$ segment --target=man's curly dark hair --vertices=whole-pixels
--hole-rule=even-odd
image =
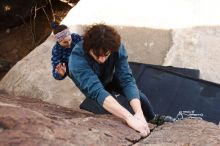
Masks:
[[[92,49],[93,53],[97,56],[100,56],[107,53],[109,51],[113,52],[118,51],[121,43],[121,38],[117,31],[112,27],[104,24],[95,24],[87,28],[83,37],[84,41],[83,43],[84,47],[85,48],[87,53]]]

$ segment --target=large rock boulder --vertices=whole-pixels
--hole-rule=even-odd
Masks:
[[[147,63],[168,65],[187,68],[199,69],[201,72],[201,78],[215,82],[220,83],[219,75],[220,71],[220,61],[218,56],[219,52],[219,29],[220,21],[219,17],[220,11],[218,8],[218,0],[213,0],[211,3],[205,0],[195,1],[187,1],[183,0],[175,1],[170,0],[166,1],[160,0],[155,1],[149,0],[140,0],[136,2],[128,1],[125,5],[123,1],[110,0],[112,1],[96,0],[91,1],[87,0],[81,0],[76,8],[71,10],[63,21],[65,23],[69,25],[75,25],[79,24],[84,25],[100,22],[104,22],[108,24],[119,26],[122,31],[122,37],[127,39],[123,42],[125,42],[131,60]],[[81,10],[85,9],[90,12],[81,14]],[[76,19],[69,19],[68,15]],[[95,9],[90,6],[95,5]],[[167,57],[164,56],[168,53]]]
[[[55,41],[52,34],[45,42],[36,48],[30,53],[15,65],[5,76],[0,83],[0,89],[4,90],[8,93],[18,96],[28,96],[36,98],[40,98],[46,101],[60,105],[68,107],[77,107],[83,99],[84,97],[72,81],[68,77],[64,80],[60,81],[55,80],[52,76],[51,69],[52,71],[51,60],[51,51]],[[167,51],[170,41],[169,37],[170,35],[169,31],[158,30],[142,28],[126,27],[121,28],[117,28],[122,35],[123,41],[127,48],[129,53],[129,60],[134,61],[146,63],[158,64],[162,63]],[[137,36],[133,41],[131,37],[136,33],[140,33],[144,32],[141,36]],[[164,37],[168,39],[165,39],[159,43],[156,42],[157,37]],[[75,32],[79,30],[73,30]],[[83,33],[80,30],[79,33]],[[149,37],[151,39],[145,39]],[[157,47],[162,49],[156,49]]]
[[[129,56],[129,61],[135,61],[144,63],[169,65],[190,68],[200,69],[202,78],[216,82],[220,79],[217,75],[220,71],[218,63],[220,58],[217,56],[219,48],[218,42],[219,30],[215,27],[183,29],[169,29],[181,24],[181,27],[185,27],[190,25],[190,19],[195,17],[194,11],[192,11],[193,17],[190,15],[186,15],[183,20],[178,16],[183,16],[182,11],[183,10],[178,3],[168,1],[167,3],[160,1],[165,5],[169,4],[180,9],[175,13],[167,13],[165,7],[161,8],[165,14],[158,15],[155,10],[150,7],[157,7],[157,4],[153,1],[147,1],[149,5],[146,5],[146,0],[141,0],[137,2],[128,2],[127,5],[117,5],[113,1],[96,0],[92,1],[88,0],[81,0],[67,15],[62,22],[70,27],[72,32],[82,34],[85,26],[90,24],[102,22],[112,25],[117,28],[122,37],[122,41],[127,49]],[[14,95],[27,96],[41,98],[46,101],[69,107],[78,107],[83,98],[83,96],[69,78],[63,81],[57,81],[52,78],[50,61],[51,55],[51,49],[55,42],[52,35],[43,43],[22,60],[16,64],[4,78],[0,81],[0,89]],[[164,21],[163,16],[169,17],[166,15],[172,16],[179,21]],[[187,6],[189,6],[193,9],[194,5],[191,3],[187,3]],[[202,12],[200,8],[196,12],[196,14]],[[181,23],[184,19],[187,23]],[[161,21],[163,24],[156,23]],[[184,5],[185,1],[181,1]],[[97,6],[94,9],[93,5]]]
[[[83,96],[79,90],[75,87],[73,83],[68,77],[64,81],[59,81],[55,80],[52,76],[51,55],[51,50],[55,42],[53,36],[50,36],[45,42],[34,50],[27,56],[16,64],[1,81],[0,88],[2,90],[4,90],[9,93],[18,96],[27,96],[35,98],[40,98],[48,102],[55,103],[63,106],[77,108],[82,100]]]
[[[199,69],[201,74],[200,78],[214,82],[219,83],[220,83],[220,56],[219,58],[220,50],[220,27],[218,26],[212,26],[207,27],[203,26],[204,27],[198,27],[182,29],[174,29],[172,35],[173,40],[173,44],[167,55],[163,64],[164,65],[181,67],[188,68],[192,68]]]
[[[20,96],[26,96],[43,99],[45,101],[68,107],[78,108],[78,106],[84,97],[71,80],[68,78],[62,81],[58,81],[53,78],[51,72],[51,50],[55,42],[52,35],[50,35],[47,40],[15,65],[1,81],[0,84],[0,89],[5,91],[13,95]],[[166,53],[170,47],[171,41],[171,34],[170,30],[150,29],[151,28],[141,27],[115,26],[116,28],[122,36],[123,42],[128,50],[129,56],[129,61],[136,61],[146,63],[159,64],[163,64],[163,59],[166,55]],[[67,24],[70,28],[72,32],[76,32],[82,35],[85,25],[79,25],[73,23],[76,21],[70,21],[74,24],[71,25],[65,21],[74,19],[73,15],[74,15],[80,11],[88,11],[84,5],[84,1],[80,1],[71,11],[71,13],[67,15],[63,23]]]
[[[165,123],[164,125],[157,127],[155,125],[149,124],[152,133],[146,138],[141,138],[139,133],[128,127],[125,123],[111,115],[96,115],[78,110],[75,110],[43,102],[42,100],[24,97],[11,96],[0,94],[0,146],[9,146],[13,145],[20,146],[83,146],[87,145],[116,146],[129,146],[133,145],[137,146],[154,145],[174,146],[179,145],[187,145],[202,146],[200,145],[215,146],[220,145],[220,127],[212,123],[210,123],[200,120],[184,120],[171,123]]]
[[[185,119],[185,120],[174,122],[176,123],[169,123],[156,128],[151,134],[151,135],[136,145],[135,146],[153,145],[164,146],[173,146],[188,145],[193,146],[191,145],[198,146],[204,145],[209,146],[216,146],[220,145],[220,136],[219,138],[220,130],[220,126],[214,125],[216,124],[206,122],[202,120],[197,120]]]
[[[24,97],[8,96],[0,94],[0,146],[9,146],[13,145],[20,146],[68,146],[99,145],[103,146],[118,145],[131,145],[133,141],[141,139],[140,135],[135,131],[131,129],[121,121],[113,116],[95,116],[92,114],[80,111],[74,111],[74,110],[46,103],[36,99]]]

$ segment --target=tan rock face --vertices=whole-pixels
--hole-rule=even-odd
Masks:
[[[159,65],[163,64],[164,60],[164,59],[172,44],[172,35],[171,30],[160,29],[156,29],[144,27],[137,27],[119,26],[115,26],[118,31],[121,35],[122,41],[126,48],[128,53],[129,58],[129,61],[131,61],[149,64],[155,64]]]
[[[81,93],[71,80],[67,77],[65,80],[59,81],[55,80],[52,76],[51,56],[51,52],[52,48],[55,43],[53,36],[50,36],[45,43],[44,43],[31,52],[30,54],[16,64],[1,81],[0,85],[0,89],[5,91],[11,94],[21,96],[27,96],[35,98],[40,98],[48,102],[55,103],[59,105],[67,107],[78,108],[78,107],[84,96]]]
[[[219,83],[220,83],[220,79],[219,75],[220,69],[220,61],[219,57],[220,51],[220,43],[219,45],[220,39],[220,27],[218,26],[205,26],[201,27],[198,27],[182,29],[174,29],[172,34],[173,38],[173,45],[167,55],[163,64],[164,65],[181,67],[186,68],[190,68],[199,69],[201,74],[200,78],[214,82]]]

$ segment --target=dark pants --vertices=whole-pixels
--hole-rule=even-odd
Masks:
[[[125,108],[132,113],[134,113],[130,105],[128,100],[127,99],[124,95],[121,89],[115,81],[113,80],[105,89],[110,92],[115,99]],[[80,108],[94,113],[97,114],[105,114],[109,113],[109,112],[105,110],[102,106],[95,101],[89,98],[87,98],[81,103]],[[144,115],[147,120],[148,121],[153,119],[155,115],[155,114],[153,111],[152,105],[150,103],[148,99],[145,95],[144,93],[143,93],[139,90],[140,99],[141,105]]]

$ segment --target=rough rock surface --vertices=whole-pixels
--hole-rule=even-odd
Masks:
[[[4,94],[0,94],[0,146],[10,146],[14,145],[19,146],[89,146],[95,146],[99,145],[104,146],[129,146],[133,145],[137,146],[152,145],[174,146],[175,145],[190,145],[199,146],[203,145],[210,146],[216,146],[220,144],[220,127],[212,123],[198,120],[184,120],[171,123],[165,123],[164,125],[157,127],[150,124],[150,127],[152,131],[150,135],[146,138],[141,138],[137,132],[131,129],[120,120],[111,115],[96,115],[79,110],[75,110],[47,103],[34,98],[12,96]]]
[[[175,122],[175,124],[173,124],[169,123],[157,128],[152,132],[150,136],[143,140],[137,145],[135,146],[140,146],[147,145],[147,144],[151,145],[174,146],[216,146],[220,145],[220,127],[212,123],[210,123],[200,120],[191,120],[187,119],[189,120],[184,120]]]
[[[104,115],[100,116],[81,111],[77,111],[59,106],[50,104],[37,99],[24,97],[19,97],[4,95],[0,95],[0,146],[9,146],[13,145],[20,146],[81,146],[85,145],[87,146],[92,145],[96,146],[97,145],[107,146],[112,145],[131,145],[133,141],[141,139],[140,135],[135,131],[127,127],[123,122],[116,118],[111,115]]]
[[[16,64],[1,81],[0,85],[0,89],[4,90],[9,93],[18,96],[26,96],[34,98],[40,98],[45,101],[67,107],[78,108],[78,106],[82,100],[84,96],[82,94],[74,84],[68,77],[62,81],[56,80],[52,77],[51,56],[51,50],[55,42],[54,38],[52,36],[47,39],[47,41],[38,47],[34,50],[27,56]]]

